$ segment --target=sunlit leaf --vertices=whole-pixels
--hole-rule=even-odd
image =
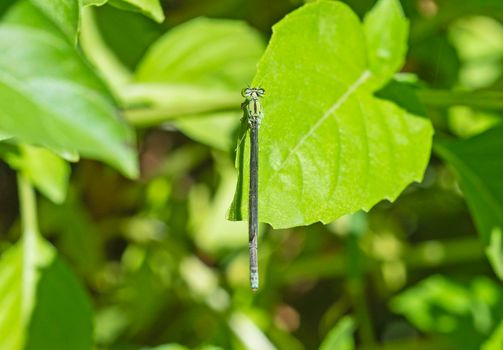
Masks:
[[[2,107],[0,111],[0,130],[24,142],[45,146],[59,153],[77,151],[84,156],[105,161],[131,177],[137,175],[136,158],[133,148],[133,135],[131,130],[120,120],[115,106],[105,87],[90,69],[73,46],[64,39],[43,17],[38,11],[27,3],[21,3],[7,15],[7,23],[0,24],[0,103]]]
[[[476,225],[482,242],[486,248],[486,253],[493,268],[498,276],[503,280],[503,181],[503,165],[500,160],[503,152],[503,126],[498,126],[470,139],[454,141],[439,141],[435,146],[435,151],[454,168]]]
[[[28,0],[44,13],[64,34],[72,43],[76,43],[79,27],[80,5],[79,0],[67,0],[63,1],[53,0]]]
[[[263,51],[263,43],[257,32],[244,23],[239,21],[198,18],[176,27],[158,40],[151,48],[139,64],[134,84],[127,90],[127,98],[130,103],[138,104],[142,102],[150,106],[154,111],[150,113],[135,115],[131,113],[130,121],[137,125],[150,125],[157,124],[169,119],[180,119],[180,124],[175,120],[174,123],[196,140],[210,145],[228,149],[231,142],[230,132],[239,125],[241,97],[240,92],[252,78],[255,70],[255,65]],[[232,113],[235,117],[234,122],[228,118]],[[222,112],[226,110],[233,110],[233,112]],[[210,135],[209,130],[215,131]]]
[[[374,92],[390,80],[403,61],[407,24],[396,0],[381,0],[362,26],[356,15],[343,3],[328,1],[310,3],[288,15],[273,28],[273,35],[266,52],[260,62],[252,85],[265,87],[266,95],[263,99],[265,114],[260,127],[259,206],[259,219],[277,228],[309,224],[318,221],[326,223],[361,209],[367,210],[382,199],[394,200],[409,183],[421,180],[430,154],[432,127],[427,119],[411,114],[393,103],[374,97]],[[239,152],[237,161],[240,171],[240,177],[229,217],[234,220],[243,220],[247,215],[247,198],[249,144],[247,140]],[[386,18],[380,29],[375,29],[381,17]]]
[[[19,145],[19,152],[12,153],[7,153],[4,159],[16,170],[21,172],[38,190],[55,203],[62,203],[66,196],[70,171],[69,165],[62,159],[47,149],[25,145]]]

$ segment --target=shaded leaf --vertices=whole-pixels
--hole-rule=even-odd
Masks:
[[[31,350],[46,349],[61,350],[65,349],[88,350],[92,349],[92,339],[91,308],[90,303],[74,275],[58,257],[53,247],[42,239],[38,237],[27,243],[26,238],[6,251],[2,256],[0,262],[0,306],[2,310],[0,317],[0,348],[12,350]]]
[[[469,284],[463,284],[452,281],[440,275],[436,275],[429,278],[408,289],[392,299],[391,306],[392,310],[403,315],[415,326],[423,332],[431,332],[445,335],[447,340],[456,345],[455,349],[476,349],[498,326],[503,308],[502,289],[493,281],[485,277],[478,277]]]
[[[407,26],[397,1],[381,0],[362,26],[357,17],[344,3],[323,1],[308,4],[288,15],[274,27],[271,41],[260,63],[253,84],[265,88],[266,94],[263,100],[265,115],[260,128],[259,213],[260,220],[278,228],[309,224],[318,221],[326,223],[344,215],[363,209],[368,210],[381,199],[394,200],[409,183],[421,180],[430,154],[432,128],[430,122],[424,118],[411,114],[393,103],[374,97],[375,90],[391,79],[393,72],[403,60]],[[245,219],[247,211],[247,196],[249,144],[248,139],[241,148],[237,162],[241,173],[229,217],[233,220]],[[377,15],[389,18],[384,25],[390,25],[366,37],[365,27],[371,32]],[[393,45],[381,43],[387,40],[399,41]]]
[[[83,0],[83,6],[101,6],[108,3],[120,9],[132,11],[141,13],[151,18],[160,23],[164,20],[164,13],[159,0]]]
[[[501,180],[503,176],[503,166],[501,162],[501,155],[503,151],[503,126],[498,126],[472,138],[454,141],[440,141],[435,144],[435,151],[454,168],[468,205],[476,225],[482,242],[486,249],[486,254],[493,268],[498,276],[503,280],[503,184]]]
[[[158,22],[162,22],[164,19],[164,15],[163,10],[160,4],[159,0],[109,0],[109,3],[112,5],[122,9],[140,12],[148,16]]]
[[[493,333],[488,340],[483,343],[482,345],[481,350],[499,350],[503,348],[503,320],[498,327]]]
[[[344,350],[353,350],[355,347],[353,337],[353,333],[355,329],[354,323],[351,317],[345,316],[347,317],[342,318],[328,334],[323,341],[319,349],[320,350],[329,350],[333,349]]]

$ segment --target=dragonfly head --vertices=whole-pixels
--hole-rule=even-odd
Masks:
[[[252,88],[248,87],[248,88],[243,89],[241,93],[243,97],[251,99],[257,99],[260,97],[264,96],[265,92],[266,91],[262,88]]]

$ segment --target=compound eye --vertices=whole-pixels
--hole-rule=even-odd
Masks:
[[[250,88],[245,88],[241,90],[241,95],[244,97],[249,97],[251,93],[250,90]]]
[[[266,91],[262,88],[258,88],[260,89],[257,89],[257,91],[259,95],[260,96],[264,96],[265,92]]]

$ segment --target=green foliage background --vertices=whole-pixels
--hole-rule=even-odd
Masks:
[[[5,0],[0,7],[0,350],[333,349],[468,349],[499,350],[503,348],[503,125],[503,3],[499,0],[363,0],[303,2],[299,0],[82,0]],[[240,89],[249,84],[265,87],[260,160],[260,259],[261,289],[255,294],[249,290],[247,228],[242,219],[246,219],[248,140],[235,147],[245,132],[240,123]]]

